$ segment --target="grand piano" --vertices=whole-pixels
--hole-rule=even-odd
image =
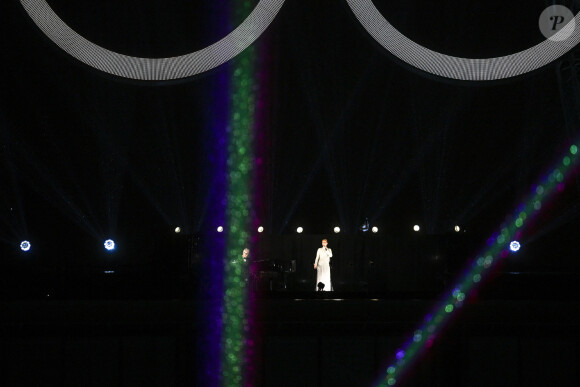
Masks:
[[[256,290],[279,291],[283,291],[288,289],[288,280],[290,275],[296,272],[296,260],[266,259],[268,260],[258,260],[250,262],[249,271],[250,274],[249,279],[251,287]]]

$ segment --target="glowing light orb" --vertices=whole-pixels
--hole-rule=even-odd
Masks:
[[[180,227],[176,227],[174,231],[176,232],[174,233],[180,233],[181,232],[181,228]]]
[[[115,242],[111,239],[109,239],[104,242],[104,246],[106,250],[110,251],[115,249]]]
[[[421,341],[423,337],[422,336],[422,332],[420,330],[416,330],[414,336],[413,341],[415,342],[419,342]]]
[[[25,240],[26,241],[22,241],[20,245],[21,250],[27,252],[25,251],[29,251],[31,248],[31,244],[30,242]]]
[[[221,233],[222,231],[223,233],[224,228],[222,226],[218,226],[217,228],[217,232]]]
[[[260,226],[259,226],[257,230],[260,234],[261,233],[264,231],[264,227]]]
[[[570,165],[571,161],[570,157],[566,156],[565,156],[562,161],[565,166],[569,166]]]
[[[456,225],[454,228],[455,232],[460,232],[461,229],[459,225]]]
[[[335,233],[339,233],[340,231],[340,227],[336,226],[338,227],[334,227],[334,231]]]
[[[414,225],[413,230],[416,232],[420,231],[420,226],[418,225]]]
[[[373,233],[377,233],[378,231],[378,227],[372,227],[372,230],[371,230]]]
[[[298,227],[296,231],[298,233],[302,233],[303,232],[303,228],[302,227]]]
[[[517,241],[511,241],[509,247],[510,251],[515,252],[519,251],[521,244]]]

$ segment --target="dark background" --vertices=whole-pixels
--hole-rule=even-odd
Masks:
[[[266,120],[261,130],[267,137],[261,202],[256,214],[266,233],[254,236],[254,260],[297,260],[297,271],[287,276],[287,288],[263,281],[265,339],[261,381],[270,385],[310,370],[298,384],[327,385],[346,355],[326,365],[326,353],[365,353],[355,374],[376,374],[395,347],[412,329],[430,304],[530,191],[578,137],[580,107],[577,48],[553,64],[525,76],[496,82],[456,82],[433,77],[403,64],[380,47],[357,22],[344,0],[288,0],[270,27],[255,44],[268,68]],[[203,317],[187,311],[189,305],[202,302],[204,262],[210,255],[198,247],[215,236],[211,197],[215,190],[212,127],[217,109],[210,104],[217,86],[237,60],[202,75],[178,81],[149,83],[116,78],[85,66],[61,51],[40,32],[16,0],[1,3],[0,124],[0,298],[9,312],[2,321],[4,364],[0,377],[10,386],[29,379],[17,370],[29,361],[38,367],[39,381],[20,384],[84,384],[86,364],[93,364],[94,385],[142,385],[136,375],[148,368],[150,385],[182,385],[194,380],[196,330],[188,329]],[[580,211],[576,173],[523,234],[521,252],[505,260],[479,294],[480,315],[459,320],[416,376],[417,385],[534,385],[530,375],[561,380],[554,385],[576,385],[578,358],[577,313],[578,277],[577,240]],[[133,56],[158,57],[185,54],[213,43],[234,27],[219,24],[225,13],[219,3],[174,1],[48,1],[58,15],[80,34],[103,47]],[[519,51],[543,41],[536,21],[548,2],[435,2],[374,1],[390,22],[408,37],[436,51],[463,57],[495,57]],[[313,322],[308,317],[321,308],[318,299],[294,306],[294,298],[311,298],[315,280],[311,265],[321,238],[328,238],[335,255],[333,278],[338,297],[350,299]],[[369,298],[402,303],[382,314],[367,304]],[[119,246],[113,254],[104,252],[102,242],[112,236]],[[364,233],[359,229],[366,217],[379,233]],[[24,238],[32,242],[32,252],[24,254],[17,247]],[[166,313],[166,320],[144,324],[142,320]],[[360,311],[360,319],[346,320],[349,308]],[[510,382],[485,380],[494,371]],[[449,363],[458,357],[464,359],[459,371]],[[295,311],[284,317],[276,315],[278,308]],[[494,306],[507,304],[499,317]],[[414,224],[422,225],[420,234],[411,231]],[[338,224],[342,231],[336,236],[331,230]],[[412,311],[398,316],[400,308]]]

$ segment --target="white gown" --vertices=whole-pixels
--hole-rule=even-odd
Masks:
[[[332,289],[331,279],[330,264],[330,259],[332,256],[332,250],[329,248],[325,250],[325,248],[319,248],[317,252],[316,258],[314,263],[317,265],[317,271],[316,290],[318,290],[318,283],[322,282],[325,285],[323,291],[331,291]]]

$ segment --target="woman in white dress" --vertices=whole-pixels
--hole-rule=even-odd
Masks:
[[[323,291],[332,291],[331,277],[330,268],[330,259],[333,255],[331,249],[327,247],[328,243],[326,239],[322,239],[322,247],[318,249],[316,257],[314,264],[314,268],[317,272],[316,290],[319,290],[319,285],[320,283],[324,284]]]

